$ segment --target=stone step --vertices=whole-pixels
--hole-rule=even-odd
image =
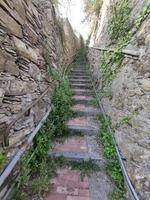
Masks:
[[[88,160],[97,161],[101,161],[102,159],[99,155],[99,154],[94,153],[96,154],[82,153],[78,152],[80,153],[74,152],[62,152],[48,151],[48,155],[51,157],[55,157],[58,158],[63,156],[65,159],[70,160],[83,161],[81,160],[86,161],[90,161]]]
[[[88,80],[89,82],[90,78],[89,76],[81,76],[69,75],[69,79],[79,79]]]
[[[71,88],[76,89],[76,88],[83,89],[91,89],[92,87],[92,85],[84,83],[71,83]]]
[[[86,73],[84,72],[88,73],[89,72],[85,69],[74,69],[70,72],[73,73],[73,72],[78,73]]]
[[[79,95],[74,95],[73,98],[74,103],[77,103],[87,105],[91,104],[92,100],[93,100],[95,99],[91,96]]]
[[[71,75],[76,76],[89,76],[88,73],[84,72],[71,72],[70,76]]]
[[[97,135],[99,130],[95,128],[93,128],[89,126],[90,127],[84,126],[70,125],[67,126],[67,127],[69,131],[70,135],[89,135],[89,136],[93,135]]]
[[[88,89],[81,89],[77,88],[79,89],[75,88],[77,89],[72,89],[73,94],[77,95],[81,95],[92,96],[92,91]]]
[[[71,73],[70,76],[81,77],[91,78],[90,77],[88,74],[82,73],[84,74],[78,73]]]
[[[91,84],[91,81],[90,80],[80,79],[70,79],[70,80],[71,83],[75,83],[80,84],[78,83],[83,83],[86,84],[84,83]]]
[[[92,106],[88,106],[84,104],[75,104],[72,108],[72,109],[76,116],[95,116],[100,113],[100,110],[97,108]]]
[[[69,120],[68,121],[66,124],[69,130],[70,134],[74,135],[75,134],[82,134],[80,133],[87,135],[93,135],[97,134],[99,130],[99,126],[97,122],[95,121],[93,117],[85,117],[81,116],[83,117],[76,117]]]
[[[49,154],[49,156],[59,157],[63,156],[67,159],[76,160],[101,160],[101,156],[100,158],[99,153],[91,151],[92,150],[88,148],[89,146],[88,142],[87,137],[83,136],[74,136],[72,137],[66,138],[63,142],[59,141],[55,141],[53,150],[50,150],[48,154]]]

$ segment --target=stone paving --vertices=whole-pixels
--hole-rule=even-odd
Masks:
[[[71,135],[63,141],[56,141],[54,145],[53,151],[48,152],[50,156],[54,156],[56,157],[63,156],[67,159],[72,160],[84,160],[86,161],[90,159],[94,160],[103,170],[98,172],[93,173],[90,177],[85,176],[82,181],[81,178],[80,171],[72,170],[68,167],[59,169],[57,169],[57,175],[52,181],[53,186],[53,190],[47,196],[44,200],[107,200],[109,192],[112,190],[112,184],[105,172],[105,162],[102,157],[102,146],[96,141],[98,140],[97,135],[99,131],[99,125],[95,119],[96,115],[101,111],[97,108],[89,103],[93,100],[92,92],[90,84],[90,80],[85,68],[81,68],[77,66],[73,71],[70,76],[70,81],[72,89],[74,93],[73,95],[74,103],[72,109],[75,113],[75,117],[67,121],[67,125],[70,131]],[[79,137],[76,133],[82,131],[83,135]]]

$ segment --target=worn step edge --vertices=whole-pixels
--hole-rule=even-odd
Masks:
[[[90,75],[88,74],[90,73],[86,70],[74,70],[70,72],[70,74],[74,73],[81,74],[79,73],[84,74]]]
[[[90,79],[90,76],[89,75],[81,74],[70,74],[69,77],[71,76],[76,77],[82,78],[86,78]]]
[[[70,73],[70,75],[75,76],[85,76],[89,77],[90,76],[86,73]]]
[[[68,80],[71,82],[76,82],[87,83],[91,84],[90,80],[88,79],[89,80],[81,79],[74,79],[72,78]]]
[[[86,67],[75,67],[74,69],[73,67],[71,71],[88,71]]]
[[[75,125],[67,125],[67,129],[68,128],[70,134],[73,135],[77,134],[90,135],[88,136],[93,135],[97,135],[99,131],[98,127],[97,129],[92,127],[83,126]]]
[[[65,158],[69,160],[76,160],[80,161],[82,160],[86,161],[91,160],[96,161],[100,161],[103,159],[97,154],[93,153],[92,154],[90,153],[71,152],[62,152],[48,151],[48,155],[51,157],[56,157],[58,158],[63,156]]]
[[[72,87],[72,92],[79,93],[89,93],[87,94],[91,93],[89,94],[93,93],[93,91],[89,89],[85,89],[75,88],[73,89]]]
[[[91,103],[92,99],[79,99],[73,98],[73,104],[78,104],[91,105]]]
[[[90,76],[88,72],[87,71],[79,72],[75,71],[77,72],[73,71],[69,73],[71,74],[69,75],[75,74],[79,75],[77,74],[81,75],[79,74],[83,75]]]
[[[85,110],[81,111],[77,109],[71,109],[75,115],[76,116],[95,116],[101,113],[100,112],[98,109],[97,111],[93,110],[87,110],[83,111]]]
[[[72,89],[91,89],[93,87],[90,85],[84,85],[76,84],[72,84],[70,85]]]
[[[81,76],[69,75],[69,79],[78,79],[89,80],[90,77],[88,76]]]
[[[91,96],[93,95],[92,92],[84,91],[72,91],[72,92],[74,95],[78,95]]]

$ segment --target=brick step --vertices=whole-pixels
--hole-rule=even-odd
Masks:
[[[52,182],[53,186],[53,190],[50,192],[46,194],[46,198],[43,199],[48,200],[90,200],[90,190],[89,177],[87,176],[83,176],[85,177],[81,178],[81,172],[76,170],[72,170],[68,167],[63,167],[65,168],[57,169],[56,173],[56,177],[53,178],[51,182]]]
[[[84,131],[86,132],[90,132],[90,131],[94,133],[95,133],[99,130],[99,126],[97,121],[92,117],[88,116],[90,117],[76,117],[69,120],[68,121],[66,124],[70,131],[72,128],[72,130],[76,130],[84,132]]]
[[[101,160],[101,158],[98,153],[93,152],[88,150],[88,143],[86,137],[80,136],[72,136],[74,137],[66,138],[63,142],[59,141],[55,141],[54,144],[54,148],[48,152],[49,156],[59,157],[63,156],[67,159],[76,160]]]

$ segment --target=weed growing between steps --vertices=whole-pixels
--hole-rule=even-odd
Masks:
[[[66,120],[68,120],[71,115],[71,107],[72,103],[71,96],[72,96],[71,91],[67,77],[62,77],[57,73],[55,73],[55,79],[57,79],[59,83],[53,93],[52,100],[53,107],[51,112],[46,121],[35,138],[32,146],[24,156],[21,162],[21,167],[19,175],[17,176],[16,185],[17,190],[12,200],[26,200],[30,199],[34,196],[46,194],[45,193],[50,190],[50,180],[55,174],[56,164],[52,159],[49,163],[49,158],[47,153],[50,148],[52,148],[52,141],[56,136],[61,137],[67,132],[65,124]]]
[[[109,119],[107,120],[105,120],[103,116],[99,115],[98,118],[101,124],[100,130],[100,134],[99,136],[101,141],[103,145],[103,154],[107,162],[106,166],[106,170],[108,174],[112,179],[114,182],[116,186],[115,191],[114,189],[112,193],[110,193],[110,199],[113,200],[120,200],[125,198],[125,194],[124,181],[123,177],[119,163],[113,139],[108,130],[108,125],[111,123]]]
[[[55,131],[55,128],[49,116],[48,118],[41,129],[38,134],[35,138],[32,146],[23,157],[22,161],[21,162],[20,174],[18,176],[16,180],[16,186],[17,190],[12,200],[26,200],[30,199],[35,195],[42,195],[47,191],[50,189],[50,178],[52,178],[54,174],[55,170],[55,166],[53,162],[49,163],[46,161],[48,161],[48,157],[47,152],[50,147],[51,149],[52,143],[52,138]]]
[[[67,129],[65,123],[72,115],[71,107],[72,103],[72,93],[70,88],[68,79],[65,78],[63,81],[63,83],[58,85],[58,87],[56,87],[52,100],[52,105],[53,103],[54,107],[51,113],[51,120],[52,120],[54,125],[56,128],[55,132],[55,136],[63,136],[67,131]]]
[[[55,158],[55,162],[57,166],[58,167],[60,168],[65,167],[69,167],[73,170],[79,170],[81,173],[81,179],[82,179],[86,176],[91,176],[89,175],[93,172],[99,171],[99,167],[96,163],[91,160],[85,161],[70,161],[66,159],[62,156],[63,157],[60,157],[56,159]]]
[[[97,99],[92,98],[94,99],[90,100],[89,105],[96,106],[94,107],[99,106]]]
[[[79,64],[87,61],[85,60],[86,58],[86,51],[84,47],[79,49],[75,59],[76,63],[80,63]]]

